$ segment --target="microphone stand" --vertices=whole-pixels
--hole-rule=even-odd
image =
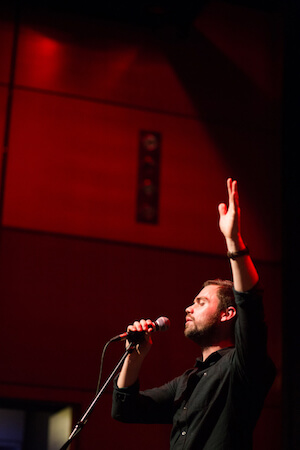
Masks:
[[[69,446],[73,440],[80,432],[82,430],[95,406],[100,397],[110,382],[113,378],[120,367],[129,353],[133,351],[136,345],[136,342],[130,341],[128,346],[125,352],[122,357],[113,370],[105,382],[102,387],[98,392],[88,408],[79,421],[78,421],[65,444],[59,450],[66,450]]]

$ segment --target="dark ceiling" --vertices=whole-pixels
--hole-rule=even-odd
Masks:
[[[30,4],[41,7],[58,10],[63,12],[95,16],[107,19],[129,22],[137,22],[146,23],[154,19],[163,23],[172,22],[177,22],[186,18],[193,18],[205,5],[209,4],[212,0],[187,0],[183,1],[165,0],[131,0],[127,1],[117,0],[111,0],[104,2],[100,0],[97,2],[94,0],[41,0],[37,2],[36,0],[23,0],[23,4]],[[248,8],[271,12],[280,10],[284,0],[221,0],[223,2],[247,7]]]

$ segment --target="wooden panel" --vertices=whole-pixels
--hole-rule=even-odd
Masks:
[[[0,140],[2,149],[3,149],[3,145],[4,133],[6,117],[6,111],[7,101],[8,89],[5,87],[0,86]]]
[[[169,316],[171,323],[170,331],[153,335],[153,348],[146,361],[141,375],[142,388],[159,385],[182,373],[185,369],[192,366],[199,352],[198,346],[186,339],[183,334],[185,307],[190,304],[205,279],[218,276],[225,278],[230,276],[229,264],[225,257],[204,257],[200,255],[126,245],[119,245],[90,240],[66,238],[3,229],[0,266],[1,325],[0,329],[1,353],[0,397],[79,404],[83,412],[93,397],[96,387],[101,353],[104,343],[111,337],[126,330],[127,324],[140,317],[156,318],[161,315]],[[139,436],[148,431],[162,441],[158,448],[166,448],[169,428],[164,427],[126,426],[110,420],[111,390],[110,385],[107,394],[101,400],[80,438],[82,449],[94,448],[96,442],[105,442],[105,448],[116,448],[118,443],[135,433]],[[259,264],[258,269],[265,287],[266,320],[269,326],[269,349],[277,367],[281,368],[281,348],[278,344],[281,334],[281,314],[280,301],[281,295],[280,266]],[[259,443],[276,442],[280,439],[280,378],[274,385],[266,403],[267,408],[274,409],[265,411],[256,434],[257,448],[267,448]],[[125,350],[123,343],[117,343],[107,348],[103,376],[104,381]],[[265,437],[270,429],[270,419],[278,425],[271,436]],[[111,439],[106,435],[102,438],[102,429],[111,431],[115,436]],[[149,450],[153,444],[149,439],[144,447]]]
[[[4,225],[111,239],[160,245],[197,248],[210,244],[198,237],[199,229],[206,236],[211,228],[216,228],[216,188],[205,191],[211,166],[213,167],[217,185],[224,194],[226,174],[202,125],[198,121],[171,118],[167,116],[144,113],[126,109],[26,92],[15,92],[15,99],[5,201]],[[135,209],[137,180],[138,130],[146,128],[162,132],[162,157],[160,223],[159,227],[137,224],[135,220]],[[197,207],[201,200],[201,209]],[[199,170],[204,174],[200,177]]]
[[[280,39],[274,39],[274,25],[277,21],[256,11],[249,11],[218,3],[202,11],[186,39],[181,39],[171,27],[154,30],[132,26],[85,20],[50,14],[33,17],[29,14],[21,29],[18,57],[16,83],[24,86],[55,91],[139,107],[203,117],[243,125],[247,122],[259,127],[273,128],[279,108],[281,63]]]
[[[0,61],[0,83],[8,83],[9,81],[11,60],[12,47],[14,27],[14,23],[12,21],[6,20],[5,21],[2,17],[2,21],[0,18],[0,56],[1,54]]]
[[[87,240],[56,237],[40,234],[3,230],[1,265],[1,312],[3,320],[0,332],[2,342],[8,342],[1,350],[2,365],[0,381],[8,383],[91,390],[96,385],[102,347],[110,338],[124,331],[128,323],[145,316],[154,319],[162,315],[170,317],[171,329],[164,333],[157,333],[154,337],[156,347],[147,360],[147,367],[163,367],[154,374],[143,370],[143,386],[164,382],[193,363],[199,351],[197,346],[187,341],[183,334],[185,308],[190,305],[206,279],[219,277],[230,278],[229,264],[226,257],[205,257],[200,255],[124,245],[119,245]],[[281,363],[281,311],[280,302],[281,294],[280,267],[265,265],[258,265],[265,291],[266,319],[269,327],[271,355],[280,369]],[[108,350],[104,371],[104,377],[123,354],[123,343],[116,343]]]
[[[57,21],[47,26],[23,26],[21,30],[16,80],[17,84],[43,89],[55,91],[129,105],[190,114],[195,114],[195,109],[176,73],[170,64],[160,45],[152,34],[145,31],[141,37],[140,30],[133,27],[125,27],[119,24],[105,23],[86,23],[82,21],[75,23],[65,18],[65,29],[61,30]]]
[[[10,226],[178,248],[217,253],[224,253],[223,240],[218,230],[218,219],[217,206],[220,201],[226,201],[226,179],[230,174],[240,179],[247,236],[256,256],[267,259],[278,256],[279,249],[274,236],[278,229],[278,216],[272,205],[277,184],[278,167],[276,153],[271,160],[262,159],[260,169],[256,162],[262,152],[273,152],[273,137],[265,134],[254,135],[246,130],[234,130],[212,126],[206,128],[199,121],[154,114],[100,104],[35,93],[15,91],[11,138],[5,195],[4,224]],[[135,207],[137,179],[138,135],[139,129],[150,129],[162,133],[162,140],[160,222],[158,226],[137,224],[135,220]],[[261,185],[265,179],[265,164],[268,171],[268,189],[261,190]],[[268,226],[261,223],[257,226],[256,210],[260,213]]]
[[[3,156],[3,152],[4,148],[3,145],[4,141],[4,137],[6,121],[6,111],[7,101],[8,89],[5,87],[0,86],[0,141],[1,145],[0,158],[0,184],[1,182],[2,172]]]

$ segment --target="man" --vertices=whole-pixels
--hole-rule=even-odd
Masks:
[[[274,380],[275,369],[267,354],[266,329],[264,320],[261,291],[258,286],[259,277],[241,235],[240,228],[240,213],[237,182],[227,179],[229,202],[228,210],[224,203],[219,205],[219,227],[225,238],[234,282],[215,280],[206,282],[191,306],[186,309],[185,335],[200,345],[202,357],[197,359],[195,367],[161,387],[139,392],[138,377],[143,360],[149,351],[152,343],[150,334],[152,323],[149,319],[138,321],[128,327],[128,331],[145,331],[145,338],[126,359],[115,383],[112,413],[114,418],[125,422],[146,423],[173,423],[170,441],[170,449],[207,450],[246,450],[252,448],[252,433],[262,408],[264,399]]]

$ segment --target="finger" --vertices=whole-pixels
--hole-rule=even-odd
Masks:
[[[225,203],[221,203],[218,205],[218,209],[220,216],[222,216],[226,215],[227,211],[227,207]]]
[[[149,331],[150,329],[150,331],[154,329],[155,329],[155,324],[150,320],[152,319],[147,319],[146,324]]]
[[[227,185],[228,195],[230,198],[230,196],[232,192],[232,178],[228,178],[227,181]]]
[[[145,319],[141,319],[140,323],[141,323],[143,331],[147,332],[151,332],[155,327],[155,326],[151,320],[150,319],[144,320]]]
[[[233,181],[232,186],[232,190],[234,198],[235,203],[238,208],[239,206],[239,198],[237,185],[237,181],[235,181],[237,180]]]
[[[139,320],[141,321],[135,321],[133,324],[136,328],[137,331],[143,331],[143,327],[142,322],[144,319]]]
[[[229,203],[229,207],[231,211],[235,212],[236,210],[239,206],[239,201],[237,187],[237,182],[236,180],[228,179],[228,183],[229,189],[228,187]]]
[[[127,331],[134,331],[132,332],[138,331],[142,331],[142,327],[139,321],[135,321],[133,324],[129,325],[128,324]]]
[[[143,330],[146,331],[151,327],[149,326],[153,327],[152,321],[150,319],[144,320],[146,319],[141,319],[140,322]]]
[[[234,200],[232,186],[232,178],[228,178],[227,181],[228,199],[228,208],[230,209],[232,209],[234,206]],[[225,211],[227,212],[228,209]]]
[[[137,328],[132,324],[133,325],[128,325],[127,330],[127,332],[132,331],[133,332],[137,331]]]

